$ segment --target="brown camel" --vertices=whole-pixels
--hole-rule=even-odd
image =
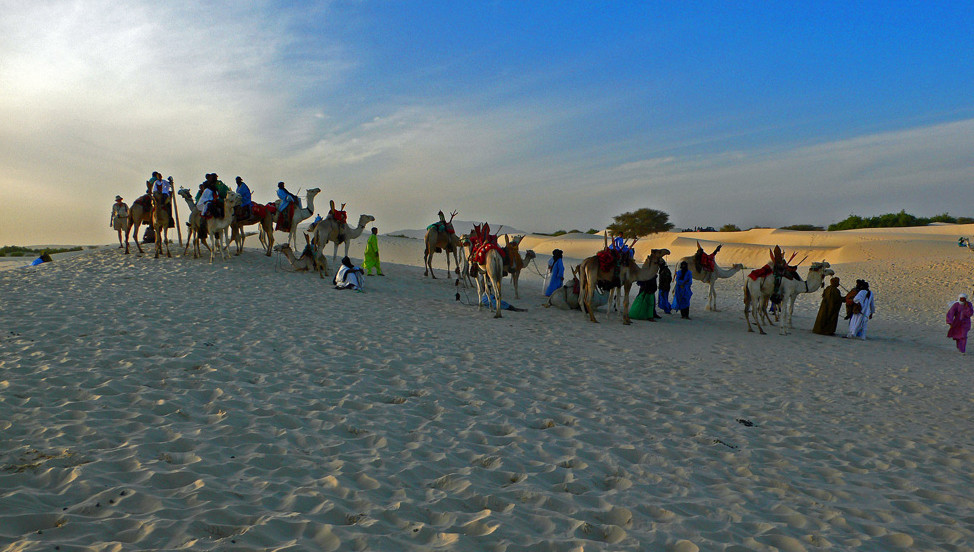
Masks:
[[[531,250],[526,251],[524,257],[521,257],[519,250],[519,245],[525,236],[521,235],[510,238],[506,235],[504,236],[505,242],[504,269],[503,276],[511,274],[512,283],[515,293],[515,298],[519,300],[518,282],[520,272],[529,261],[535,258],[535,253]]]
[[[134,237],[136,245],[140,254],[144,254],[139,241],[139,231],[142,224],[152,225],[152,199],[148,193],[135,200],[129,210],[127,221],[125,237],[125,254],[129,254],[129,248],[128,241],[134,227]]]
[[[424,238],[425,247],[424,252],[424,276],[431,276],[436,280],[432,265],[433,253],[446,252],[448,276],[450,271],[450,254],[452,253],[456,267],[455,272],[459,274],[460,263],[458,257],[458,251],[461,247],[460,237],[453,231],[452,220],[457,215],[457,211],[452,212],[449,222],[445,218],[443,211],[438,211],[439,221],[428,228]]]
[[[311,246],[308,236],[304,234],[307,245],[299,257],[295,257],[292,249],[289,244],[284,244],[280,247],[280,251],[285,257],[296,272],[301,272],[312,271],[317,272],[322,280],[328,273],[327,264],[326,259]]]
[[[165,195],[157,191],[152,194],[152,225],[154,229],[156,238],[155,243],[155,258],[159,257],[161,253],[164,243],[167,257],[171,258],[168,236],[168,229],[172,221],[169,212],[169,207],[172,199],[170,195]]]
[[[261,236],[268,236],[267,240],[260,240],[266,249],[265,255],[271,257],[274,240],[273,229],[276,213],[273,203],[265,205],[253,203],[248,213],[244,207],[238,206],[231,227],[231,240],[237,246],[235,255],[240,255],[243,250],[246,233],[244,232],[245,226],[256,224],[260,227]]]
[[[624,325],[632,324],[629,315],[629,295],[631,286],[636,282],[652,279],[658,273],[660,261],[671,252],[666,249],[653,249],[641,268],[631,257],[618,264],[618,274],[615,270],[603,271],[597,255],[584,259],[580,268],[581,281],[583,294],[582,302],[592,322],[598,322],[595,317],[592,300],[597,288],[610,291],[610,305],[612,292],[616,292],[621,287],[624,291],[624,297],[622,313]]]

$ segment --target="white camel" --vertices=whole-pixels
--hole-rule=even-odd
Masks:
[[[194,258],[201,257],[200,242],[209,250],[211,249],[206,241],[205,229],[203,235],[199,232],[205,228],[202,217],[194,200],[189,189],[185,188],[180,188],[177,194],[184,198],[190,207],[190,218],[187,223],[188,229],[188,234],[185,248],[182,255],[185,256],[191,245],[194,247]]]
[[[687,256],[677,261],[676,266],[680,266],[680,262],[686,262],[694,280],[699,281],[709,286],[707,302],[704,310],[719,312],[716,301],[716,292],[715,288],[717,280],[729,278],[733,276],[743,269],[744,265],[739,263],[735,263],[729,268],[724,268],[715,265],[715,270],[711,271],[707,271],[696,265],[694,261],[694,256]]]
[[[325,246],[330,242],[334,243],[333,261],[337,261],[337,252],[339,244],[344,243],[344,256],[348,257],[349,242],[359,237],[369,223],[375,220],[373,216],[365,214],[360,215],[358,225],[353,228],[336,220],[330,214],[316,224],[313,231],[314,237],[312,241],[321,256],[325,253]]]
[[[489,295],[492,290],[495,306],[495,318],[501,318],[502,290],[504,263],[499,249],[491,248],[487,252],[483,263],[473,263],[472,268],[477,286],[478,310],[484,306],[484,297],[488,298],[487,304],[489,305]]]
[[[213,247],[210,251],[210,263],[212,263],[215,256],[215,249],[219,248],[221,252],[221,258],[225,260],[230,260],[229,246],[230,244],[229,233],[229,229],[232,223],[234,207],[239,203],[239,196],[235,193],[231,191],[227,195],[224,202],[224,209],[223,218],[211,217],[205,220],[207,231],[207,235],[212,237],[213,243]]]
[[[296,204],[294,212],[291,218],[287,243],[296,249],[297,245],[296,238],[297,227],[300,222],[310,217],[314,212],[314,198],[320,191],[319,187],[306,190],[306,208]],[[278,202],[278,209],[281,203]]]
[[[799,294],[816,292],[823,287],[826,277],[834,275],[829,263],[824,261],[810,264],[805,280],[794,280],[782,277],[779,284],[779,293],[781,297],[781,303],[782,319],[778,329],[781,335],[787,335],[787,328],[793,328],[792,317],[795,302]],[[760,315],[766,311],[767,305],[774,291],[774,274],[769,274],[755,279],[748,277],[745,283],[745,306],[744,313],[749,332],[753,332],[751,321],[752,315],[761,335],[765,333],[760,322]]]

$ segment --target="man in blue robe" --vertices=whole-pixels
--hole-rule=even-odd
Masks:
[[[554,291],[562,287],[564,279],[564,266],[562,257],[563,253],[559,248],[552,251],[552,257],[548,262],[549,282],[544,293],[545,297],[550,297]]]

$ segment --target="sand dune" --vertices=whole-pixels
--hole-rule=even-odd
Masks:
[[[531,265],[522,276],[521,299],[506,298],[529,311],[498,319],[464,303],[474,295],[446,277],[442,254],[436,258],[437,280],[422,278],[422,243],[417,239],[380,237],[385,278],[369,277],[365,294],[338,290],[250,249],[228,263],[127,256],[108,246],[36,267],[0,271],[0,550],[284,550],[958,550],[970,549],[974,536],[971,365],[945,337],[944,311],[958,291],[968,291],[974,254],[955,245],[957,236],[974,234],[972,226],[831,233],[758,230],[736,233],[667,234],[639,242],[639,255],[656,246],[672,249],[671,261],[692,253],[698,237],[706,248],[723,243],[718,263],[763,264],[773,244],[829,261],[846,284],[865,276],[877,294],[877,312],[865,343],[809,334],[819,294],[799,298],[791,336],[747,334],[741,314],[740,277],[718,285],[719,312],[702,311],[704,290],[696,285],[691,321],[588,323],[580,313],[541,309],[541,278]],[[528,237],[521,246],[537,250],[541,267],[555,246],[577,261],[601,248],[598,236]],[[350,248],[361,256],[364,238]]]

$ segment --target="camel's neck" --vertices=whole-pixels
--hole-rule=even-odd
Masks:
[[[363,224],[363,220],[361,217],[357,227],[353,228],[348,231],[348,238],[353,239],[358,238],[362,233],[367,226],[367,222]]]
[[[182,196],[186,201],[190,208],[192,213],[194,213],[198,212],[198,209],[196,204],[193,200],[189,195],[185,195],[183,196]]]
[[[718,278],[728,278],[740,271],[743,268],[739,266],[733,266],[729,268],[722,268],[717,266],[715,270],[716,274]]]

